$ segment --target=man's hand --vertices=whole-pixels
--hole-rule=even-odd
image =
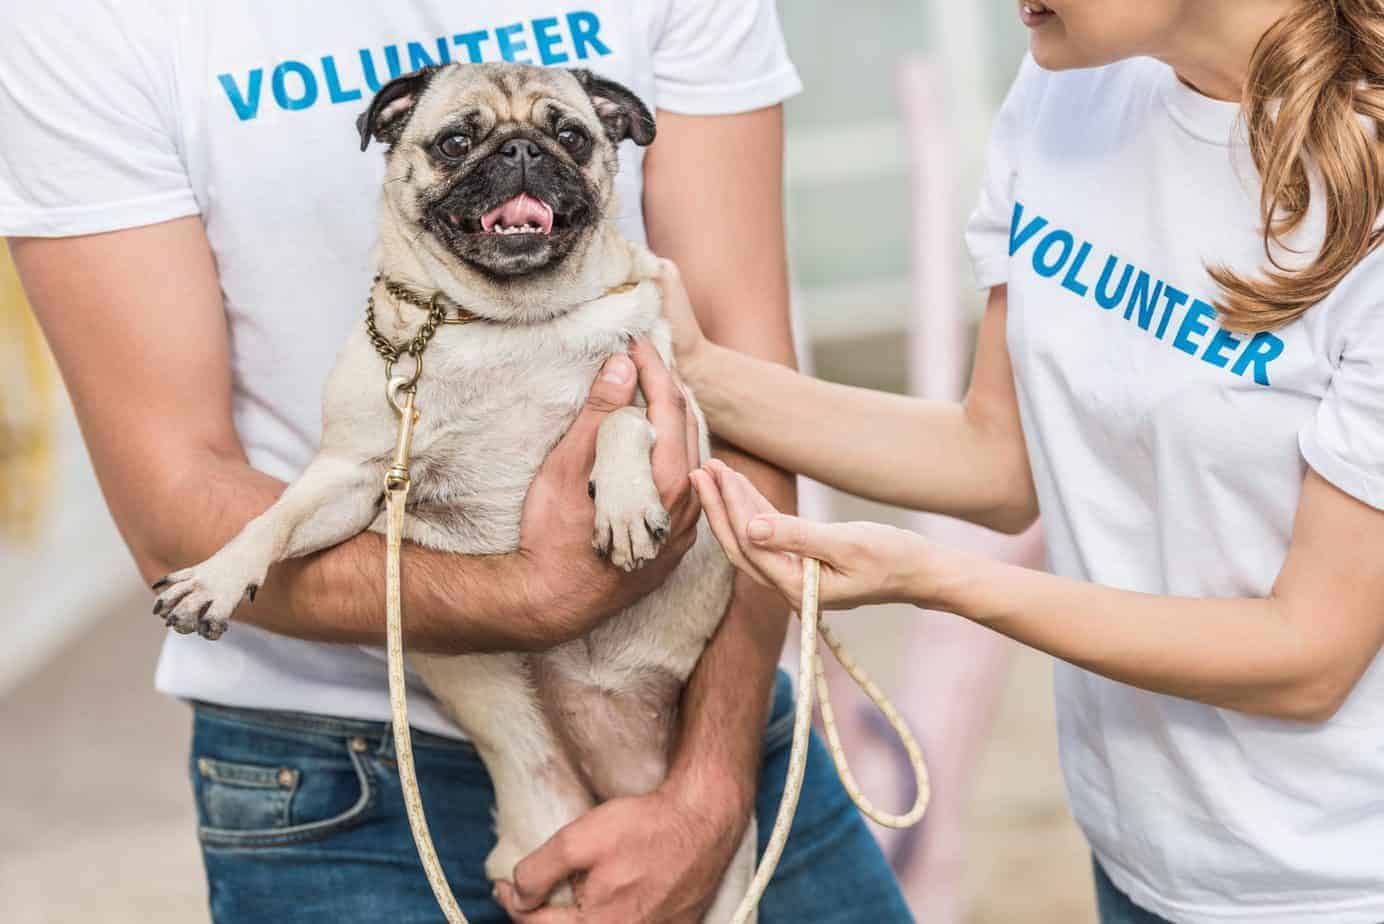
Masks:
[[[698,924],[713,900],[722,875],[735,854],[747,820],[740,806],[695,804],[681,797],[677,789],[665,786],[648,795],[610,800],[568,825],[517,866],[513,883],[497,883],[496,898],[517,924]],[[575,878],[577,908],[543,907],[548,896],[557,885]]]
[[[534,649],[546,648],[583,635],[609,615],[624,609],[660,585],[694,542],[701,509],[688,475],[701,464],[697,456],[698,434],[695,418],[688,414],[684,394],[664,368],[652,366],[647,358],[656,353],[648,343],[637,343],[632,351],[635,361],[623,354],[610,358],[594,383],[582,412],[545,461],[527,495],[521,525],[520,556],[532,615]],[[628,575],[601,558],[592,546],[595,515],[588,484],[595,458],[597,433],[607,415],[633,402],[637,371],[648,403],[648,417],[658,433],[652,455],[653,479],[672,522],[663,549],[654,561]]]

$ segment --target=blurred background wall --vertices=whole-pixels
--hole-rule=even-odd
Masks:
[[[184,708],[151,692],[152,671],[163,629],[147,612],[148,598],[107,514],[68,405],[27,320],[8,259],[0,249],[0,583],[6,590],[6,643],[0,646],[0,736],[6,785],[0,788],[0,907],[12,922],[205,922],[205,898],[185,769],[188,717]],[[856,0],[785,0],[779,5],[789,44],[807,91],[788,105],[789,236],[805,362],[826,378],[895,391],[917,390],[921,294],[939,266],[957,280],[962,323],[980,310],[962,259],[960,232],[977,185],[987,127],[1022,54],[1025,39],[1010,0]],[[957,922],[1081,924],[1093,920],[1086,851],[1067,814],[1056,764],[1048,664],[1037,654],[1019,651],[999,681],[997,714],[963,801],[969,836],[956,877]],[[915,665],[900,657],[899,639],[923,627],[916,613],[886,606],[833,620],[888,690],[898,693]],[[819,517],[916,522],[903,513],[809,487],[808,507]],[[907,799],[879,746],[856,735],[862,777],[886,806]],[[908,63],[924,68],[931,103],[924,122],[910,121],[899,72]],[[954,190],[920,207],[908,191],[921,166],[946,172],[923,188]],[[909,841],[887,841],[907,876],[917,876]],[[937,253],[918,251],[920,228],[932,227]],[[930,704],[913,704],[912,712],[925,721]],[[926,918],[948,924],[950,910]],[[909,891],[920,909],[922,885]]]

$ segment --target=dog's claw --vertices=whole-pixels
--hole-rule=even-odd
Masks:
[[[194,568],[172,573],[160,582],[165,588],[158,596],[153,609],[155,615],[163,618],[166,627],[183,635],[197,634],[208,640],[215,640],[224,634],[236,606],[248,600],[252,603],[263,581],[263,572],[227,566],[225,559],[214,558]]]
[[[596,487],[594,481],[588,481],[588,494],[593,501],[596,497]]]
[[[160,579],[151,585],[151,590],[157,592],[171,585],[172,583],[171,577],[165,576]]]

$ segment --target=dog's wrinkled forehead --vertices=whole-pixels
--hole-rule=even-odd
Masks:
[[[428,132],[466,118],[479,123],[473,126],[487,132],[499,125],[532,126],[541,129],[550,128],[555,116],[577,119],[597,138],[603,136],[613,145],[630,138],[640,145],[650,145],[655,135],[654,118],[645,105],[626,87],[581,69],[564,70],[523,65],[493,64],[457,64],[426,68],[395,79],[383,87],[357,122],[364,151],[372,137],[393,147],[402,139],[425,140]]]
[[[498,126],[514,124],[549,128],[557,118],[577,118],[595,133],[601,132],[601,122],[590,97],[573,74],[566,71],[533,67],[482,66],[472,68],[449,68],[441,70],[429,81],[404,132],[405,139],[416,132],[420,138],[426,138],[431,131],[460,115],[477,120],[482,131],[487,132]]]

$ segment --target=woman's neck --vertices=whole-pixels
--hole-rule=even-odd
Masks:
[[[1180,79],[1202,94],[1219,100],[1238,101],[1242,98],[1252,57],[1263,35],[1277,22],[1300,4],[1318,0],[1190,0],[1186,20],[1154,56],[1174,68]]]

